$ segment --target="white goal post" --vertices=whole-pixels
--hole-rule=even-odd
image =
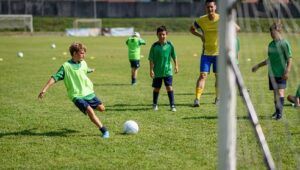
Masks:
[[[80,28],[99,28],[101,31],[102,25],[102,19],[98,19],[100,18],[96,19],[75,19],[73,23],[73,28],[77,29]]]
[[[24,31],[30,30],[30,32],[34,32],[33,25],[33,19],[32,15],[0,15],[0,29],[24,29]]]

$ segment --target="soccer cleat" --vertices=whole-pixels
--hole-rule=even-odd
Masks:
[[[219,103],[219,99],[220,98],[216,97],[214,103],[216,105],[220,104]]]
[[[132,86],[136,86],[138,84],[136,82],[131,84]]]
[[[106,131],[102,134],[102,138],[105,138],[106,139],[110,137],[109,132],[110,131]]]
[[[172,107],[171,105],[171,110],[172,112],[176,112],[177,111],[174,105]]]
[[[158,110],[158,108],[157,104],[153,104],[153,110],[156,111]]]
[[[195,107],[199,107],[200,106],[200,102],[197,98],[196,100],[195,98],[193,106]]]

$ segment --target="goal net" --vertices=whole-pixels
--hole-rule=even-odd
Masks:
[[[101,29],[102,27],[102,19],[75,19],[73,23],[73,28],[77,29],[80,28],[96,28]]]
[[[218,9],[224,22],[220,21],[221,26],[220,35],[220,49],[221,53],[218,62],[222,62],[224,68],[218,67],[219,75],[219,83],[221,102],[219,106],[219,159],[218,163],[220,169],[264,169],[261,167],[266,167],[266,169],[300,169],[300,109],[295,107],[286,97],[290,95],[294,97],[300,84],[299,74],[300,62],[298,58],[300,49],[299,46],[300,41],[299,32],[300,5],[298,1],[280,0],[247,0],[243,1],[227,0],[218,1]],[[274,81],[269,80],[270,68],[270,61],[268,58],[272,53],[271,49],[273,40],[270,30],[271,24],[278,23],[283,26],[280,39],[286,39],[291,46],[292,66],[289,72],[286,87],[283,94],[283,115],[281,119],[272,118],[273,113],[278,109],[278,98],[282,97],[282,91],[278,94],[274,95],[273,91],[269,89],[269,84],[274,85]],[[253,67],[266,59],[268,65],[260,68],[255,72],[251,71]],[[236,23],[240,26],[241,31],[236,33],[232,26]],[[236,36],[239,40],[240,44],[240,49],[238,52],[235,45]],[[235,83],[240,91],[233,92]],[[231,56],[239,56],[237,65],[236,59]],[[276,49],[280,48],[276,45]],[[221,57],[225,58],[223,61]]]
[[[0,15],[0,30],[6,30],[19,31],[23,30],[24,32],[28,31],[32,32],[34,31],[33,26],[33,19],[32,15]]]

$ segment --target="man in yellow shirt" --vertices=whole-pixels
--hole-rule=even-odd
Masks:
[[[189,31],[194,35],[201,38],[203,45],[203,49],[201,57],[200,66],[200,74],[196,84],[196,97],[194,101],[194,107],[200,107],[200,98],[203,92],[207,76],[210,71],[211,64],[213,67],[213,71],[215,74],[216,79],[215,84],[216,93],[215,104],[217,104],[218,100],[217,77],[217,57],[219,54],[218,36],[218,32],[219,14],[216,13],[216,0],[206,0],[205,5],[207,14],[200,17],[194,22]]]

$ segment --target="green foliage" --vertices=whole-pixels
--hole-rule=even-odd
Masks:
[[[136,31],[143,32],[155,32],[157,27],[161,25],[166,25],[169,31],[176,32],[187,32],[195,19],[196,18],[137,18],[133,19],[119,18],[103,18],[102,23],[103,27],[111,28],[112,27],[134,27]],[[35,31],[40,32],[38,31],[45,32],[63,32],[67,28],[73,28],[73,22],[76,18],[51,17],[34,17],[34,23],[33,21]],[[251,32],[255,31],[260,32],[268,32],[269,28],[273,21],[269,19],[263,18],[238,18],[237,22],[241,27],[241,32]],[[286,31],[293,32],[299,32],[299,29],[292,24],[300,25],[300,19],[283,19],[282,22]]]
[[[151,79],[149,75],[149,65],[147,58],[150,46],[156,39],[155,35],[142,35],[148,44],[142,47],[142,53],[145,57],[141,59],[137,86],[130,86],[130,69],[124,37],[100,37],[90,38],[41,36],[1,36],[0,86],[0,169],[181,169],[216,169],[218,165],[217,155],[218,135],[217,107],[212,103],[214,99],[214,75],[208,76],[205,91],[201,99],[201,105],[198,109],[192,107],[194,96],[195,82],[198,76],[199,57],[201,44],[199,39],[189,34],[175,35],[170,33],[168,39],[173,42],[178,56],[179,66],[179,73],[174,78],[175,99],[177,106],[177,113],[169,112],[168,99],[165,89],[161,89],[159,100],[159,111],[153,112],[151,108],[152,96]],[[255,74],[250,72],[251,66],[264,59],[266,45],[270,39],[268,34],[262,34],[240,33],[241,49],[240,67],[249,90],[272,153],[279,169],[297,169],[297,159],[294,152],[299,152],[300,146],[299,125],[299,112],[291,107],[285,106],[285,115],[283,121],[276,121],[269,119],[273,111],[273,95],[268,89],[267,84],[266,68],[262,68]],[[85,115],[81,113],[67,97],[66,91],[63,82],[58,82],[49,89],[43,100],[38,100],[37,96],[41,89],[52,74],[56,72],[63,62],[70,58],[62,53],[67,52],[69,44],[75,41],[81,41],[86,45],[88,51],[86,60],[90,67],[96,69],[94,73],[88,74],[94,84],[95,92],[104,103],[107,110],[103,113],[96,112],[110,131],[112,137],[106,140],[101,138],[99,132]],[[237,122],[238,126],[237,169],[265,169],[261,152],[250,123],[243,103],[239,98],[237,110]],[[140,127],[140,132],[136,135],[122,135],[122,124],[129,119],[137,121]],[[299,82],[294,78],[300,74],[293,69],[290,76],[288,89],[285,94],[293,94]],[[299,53],[299,47],[296,46],[297,40],[290,37],[295,55]],[[18,58],[15,54],[19,51],[24,52],[24,58]],[[299,61],[295,60],[293,64],[294,68],[300,67]],[[55,50],[49,46],[53,43],[57,44]],[[249,63],[248,58],[252,59]]]

